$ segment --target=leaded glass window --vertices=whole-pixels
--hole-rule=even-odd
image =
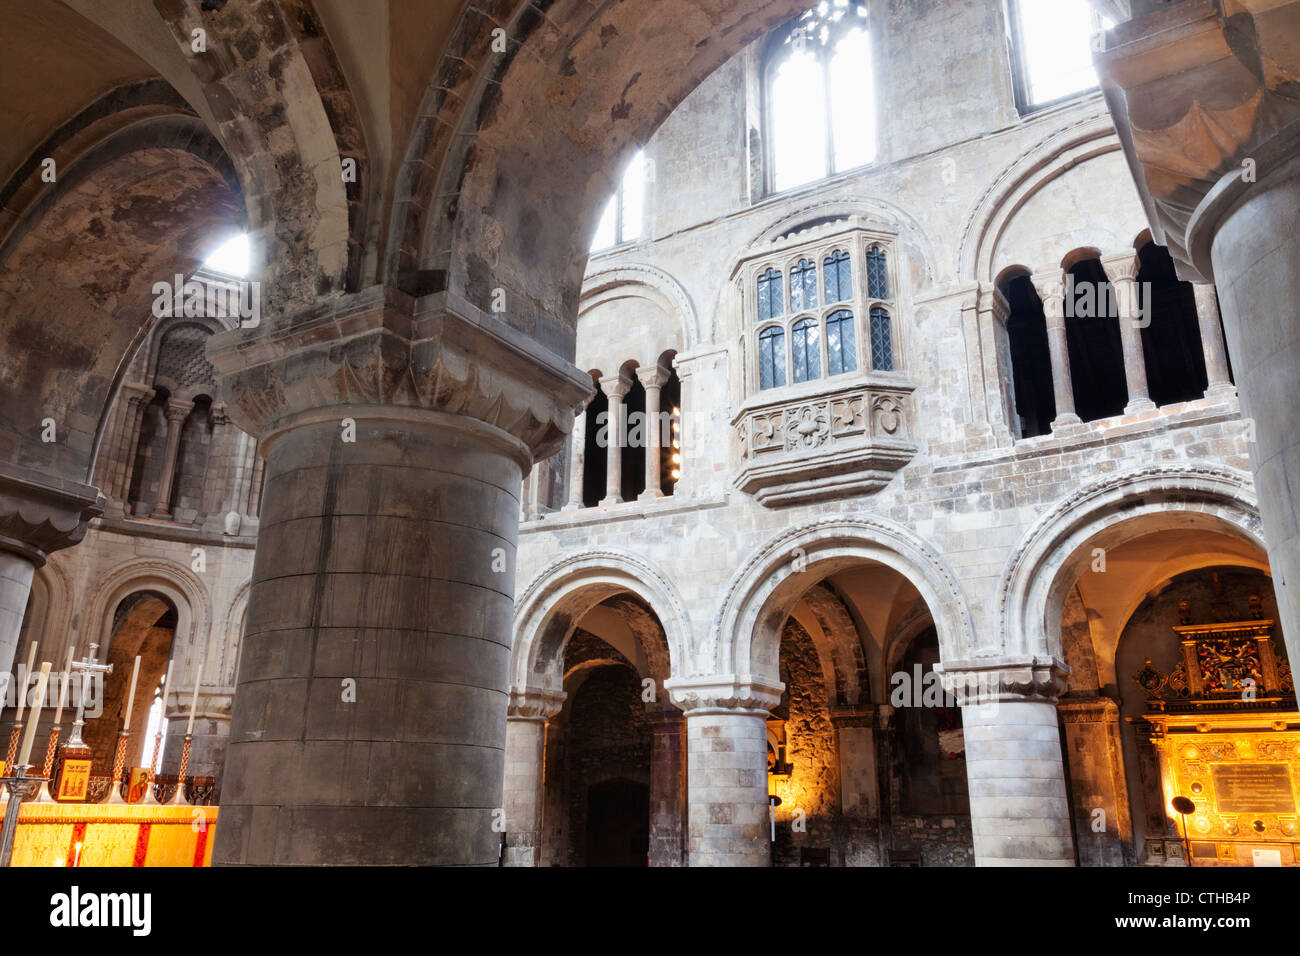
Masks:
[[[872,299],[884,300],[889,298],[889,289],[887,259],[886,253],[877,245],[873,245],[866,255],[866,266],[868,293],[868,297]]]
[[[817,304],[817,272],[815,262],[805,259],[801,259],[796,267],[791,271],[790,286],[791,309],[795,312],[816,308]]]
[[[873,368],[878,371],[894,371],[894,362],[890,316],[888,311],[880,307],[874,307],[870,314],[870,328]]]
[[[826,321],[826,335],[828,358],[828,375],[836,375],[856,370],[856,349],[853,314],[850,310],[842,309],[830,315]]]
[[[820,377],[820,323],[814,318],[804,318],[795,323],[792,330],[792,342],[793,381],[797,383],[812,380]]]
[[[759,336],[759,389],[766,389],[783,386],[785,382],[785,368],[786,364],[784,330],[776,325],[762,331]]]
[[[783,314],[782,274],[769,267],[765,272],[758,277],[757,287],[758,307],[758,318],[760,322]]]
[[[826,304],[831,304],[852,298],[852,285],[850,257],[846,251],[836,250],[827,257],[823,263],[825,278]]]

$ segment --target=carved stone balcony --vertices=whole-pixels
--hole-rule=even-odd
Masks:
[[[740,468],[734,484],[764,505],[772,507],[875,492],[881,488],[917,453],[917,446],[909,437],[908,408],[914,385],[890,377],[887,382],[877,376],[794,395],[786,388],[768,398],[764,392],[752,397],[731,420],[739,447]]]

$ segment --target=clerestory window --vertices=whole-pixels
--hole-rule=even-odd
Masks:
[[[1017,99],[1021,112],[1028,112],[1097,88],[1099,83],[1093,62],[1093,39],[1100,31],[1114,27],[1114,21],[1099,14],[1088,0],[1006,0]]]
[[[601,217],[590,250],[595,252],[640,239],[644,233],[645,221],[646,189],[649,165],[643,151],[638,151],[631,160],[614,195],[610,199]]]

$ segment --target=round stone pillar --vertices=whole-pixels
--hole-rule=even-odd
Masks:
[[[575,407],[590,389],[589,380],[567,366],[535,363],[492,331],[493,316],[475,313],[473,322],[431,300],[422,306],[395,293],[367,290],[308,313],[213,337],[208,348],[237,424],[260,437],[266,464],[264,492],[213,858],[219,864],[392,865],[497,865],[500,850],[509,657],[521,481],[536,454],[549,456],[565,440]]]
[[[1300,660],[1300,520],[1295,490],[1300,487],[1300,415],[1296,414],[1295,387],[1300,374],[1300,325],[1295,318],[1300,307],[1300,157],[1293,152],[1300,143],[1300,135],[1291,144],[1291,159],[1281,146],[1260,150],[1258,160],[1259,182],[1244,182],[1241,173],[1230,174],[1210,193],[1188,229],[1202,270],[1211,265],[1243,414],[1251,447],[1251,460],[1281,624],[1291,661]],[[1209,248],[1210,263],[1205,262],[1203,250]]]
[[[504,818],[506,840],[504,865],[511,867],[541,866],[546,746],[549,721],[562,709],[564,694],[530,693],[512,693],[507,719],[505,743]]]
[[[1065,673],[1058,661],[1035,659],[994,663],[959,662],[935,665],[947,692],[954,695],[962,709],[974,849],[977,866],[1074,866],[1075,857],[1056,709],[1057,696],[1065,691]]]
[[[771,861],[767,767],[767,723],[771,708],[779,704],[782,685],[691,679],[669,679],[663,684],[677,704],[685,711],[687,748],[688,860],[689,866],[769,866]]]

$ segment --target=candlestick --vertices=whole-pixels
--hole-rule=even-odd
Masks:
[[[68,688],[72,678],[72,667],[75,650],[71,645],[68,650],[67,664],[60,680],[60,691],[54,721],[56,728],[61,722],[61,716],[66,703]],[[48,777],[48,768],[46,774]]]
[[[29,656],[26,671],[18,673],[18,696],[15,722],[20,723],[25,709],[27,696],[27,685],[34,667],[37,647],[37,642],[33,639],[29,644]]]
[[[136,655],[133,668],[125,714],[124,723],[122,729],[124,733],[129,731],[131,717],[140,663],[140,655]]]
[[[32,707],[23,741],[18,763],[24,765],[28,764],[28,760],[33,743],[39,717],[44,701],[44,697],[51,667],[50,662],[43,662],[36,687],[36,701]]]
[[[187,772],[192,743],[192,736],[187,734],[183,740],[182,754],[179,767],[177,787],[172,799],[167,802],[168,806],[189,805],[185,792],[185,776]]]
[[[196,712],[197,702],[203,667],[201,660],[197,671],[189,716],[187,725],[186,736],[192,735]]]

